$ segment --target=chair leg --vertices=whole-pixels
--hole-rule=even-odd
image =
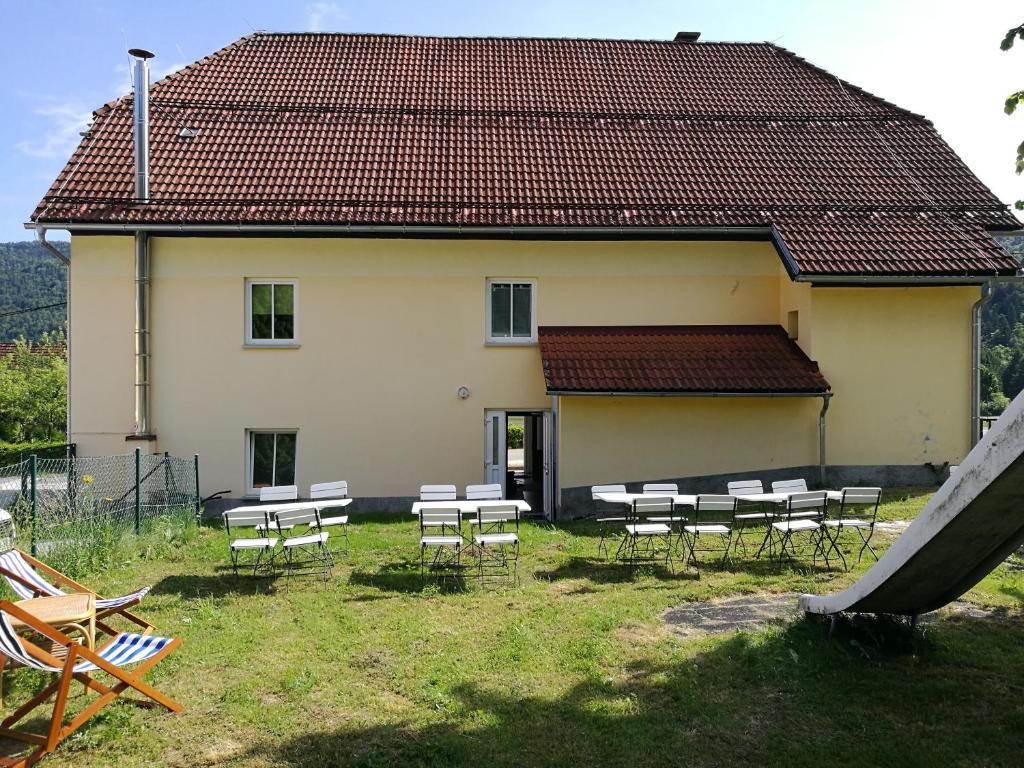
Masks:
[[[861,528],[857,528],[858,533],[863,543],[858,554],[858,565],[866,548],[869,551],[877,562],[879,558],[874,548],[870,546],[870,541],[873,536],[874,524],[872,524],[868,530],[868,535],[865,537]]]

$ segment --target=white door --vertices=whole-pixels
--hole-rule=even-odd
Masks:
[[[485,411],[485,483],[501,483],[504,497],[506,495],[507,439],[507,419],[505,411]]]
[[[543,475],[542,479],[543,485],[544,515],[547,520],[554,520],[555,496],[555,476],[556,468],[554,462],[554,421],[552,412],[546,410],[543,414],[542,430],[543,448]]]

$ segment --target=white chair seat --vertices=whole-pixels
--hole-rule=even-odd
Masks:
[[[776,515],[766,512],[760,512],[756,513],[744,513],[735,515],[735,519],[747,521],[752,520],[766,520],[773,519]]]
[[[328,534],[323,532],[288,538],[283,541],[283,547],[288,548],[326,542],[328,538]]]
[[[686,522],[687,518],[682,516],[652,516],[645,518],[646,522],[651,523],[673,523]]]
[[[235,540],[230,544],[230,548],[235,550],[256,549],[265,549],[274,547],[277,541],[275,538],[244,538]]]
[[[421,546],[460,546],[462,542],[462,538],[458,536],[440,535],[431,535],[421,537],[420,542]]]
[[[870,528],[872,524],[868,521],[856,519],[845,519],[841,520],[830,520],[825,522],[825,526],[836,528],[840,527],[840,526],[848,528]]]
[[[596,522],[602,523],[606,523],[625,522],[627,518],[623,517],[603,517],[599,518],[596,518]]]
[[[625,527],[628,533],[633,536],[658,535],[663,535],[671,533],[671,529],[668,525],[661,523],[643,523],[641,524],[627,524]]]
[[[477,534],[474,538],[475,543],[482,546],[491,545],[514,544],[518,542],[518,535],[510,532],[507,533]]]
[[[821,527],[818,521],[809,519],[795,519],[787,521],[773,523],[774,528],[782,532],[787,532],[817,530]]]
[[[345,516],[340,516],[328,518],[321,518],[320,525],[321,528],[330,526],[343,525],[347,525],[349,518],[346,514]],[[311,528],[317,528],[315,522],[311,522],[309,526]]]
[[[695,525],[688,525],[684,526],[684,530],[689,533],[702,533],[726,535],[730,535],[730,528],[722,524],[699,524]]]

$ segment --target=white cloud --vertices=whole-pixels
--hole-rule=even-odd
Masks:
[[[332,2],[317,2],[306,5],[307,21],[307,28],[311,31],[316,32],[323,31],[325,23],[338,23],[346,19],[346,15],[336,3]]]
[[[25,155],[38,158],[67,157],[78,144],[80,138],[79,133],[91,123],[91,112],[75,103],[45,105],[34,110],[35,114],[49,121],[50,127],[42,132],[38,138],[25,140],[16,143],[16,148]]]

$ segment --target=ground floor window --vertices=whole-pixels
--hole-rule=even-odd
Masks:
[[[295,431],[274,431],[248,430],[248,493],[257,493],[261,487],[295,484],[297,434]]]

